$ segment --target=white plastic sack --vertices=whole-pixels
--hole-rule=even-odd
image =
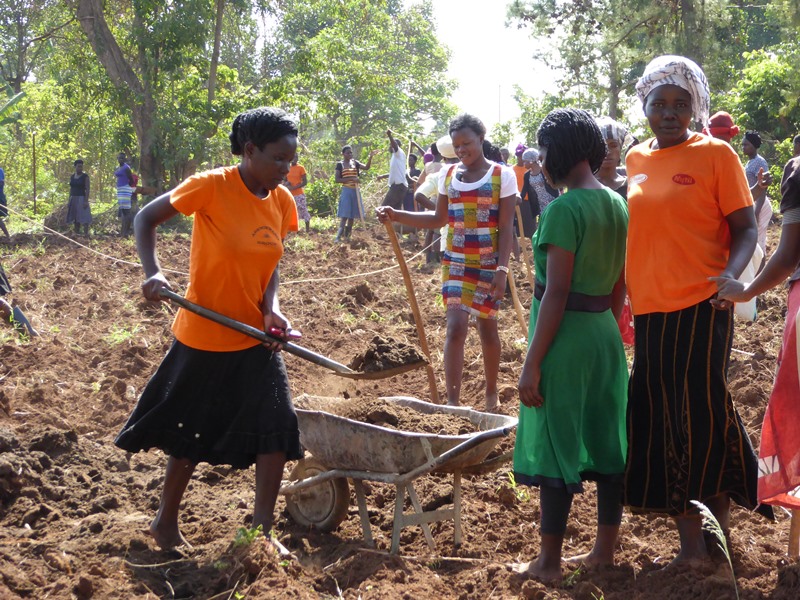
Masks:
[[[749,263],[738,280],[742,283],[749,283],[753,281],[764,258],[764,253],[760,246],[756,245],[754,253]],[[750,301],[741,303],[735,303],[734,308],[734,315],[742,319],[749,321],[755,321],[757,317],[756,304],[756,299],[754,296]]]

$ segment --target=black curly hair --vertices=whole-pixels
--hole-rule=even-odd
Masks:
[[[486,135],[486,127],[480,119],[470,114],[465,113],[455,117],[450,123],[448,132],[451,136],[455,132],[467,128],[472,130],[477,135],[482,137]]]
[[[600,168],[607,152],[607,147],[599,128],[589,113],[581,109],[568,108],[552,110],[543,120],[537,132],[537,141],[539,146],[547,149],[544,167],[555,184],[563,182],[573,167],[582,161],[587,160],[593,173]]]
[[[239,114],[234,120],[229,138],[231,143],[231,152],[235,155],[243,155],[244,147],[247,142],[251,142],[262,151],[266,144],[275,142],[287,135],[297,136],[298,132],[297,125],[286,112],[280,109],[271,107],[259,107]]]

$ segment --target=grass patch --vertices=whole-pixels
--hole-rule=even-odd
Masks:
[[[296,252],[309,252],[315,250],[317,245],[314,241],[301,235],[294,235],[285,241],[285,245],[284,243],[286,249]]]
[[[106,336],[103,337],[103,340],[110,345],[113,346],[130,341],[135,335],[141,331],[141,326],[137,324],[131,328],[121,327],[114,325]]]

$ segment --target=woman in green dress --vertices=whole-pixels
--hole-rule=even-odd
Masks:
[[[611,565],[622,513],[621,496],[626,454],[626,430],[627,364],[616,318],[621,312],[625,296],[624,263],[628,214],[624,200],[594,177],[606,154],[606,146],[598,126],[585,110],[561,109],[551,112],[542,123],[537,134],[543,173],[550,186],[566,189],[570,191],[551,202],[543,213],[533,241],[537,278],[530,320],[529,348],[519,383],[521,406],[514,455],[515,481],[540,487],[541,523],[541,553],[536,560],[516,566],[518,571],[545,581],[560,581],[562,545],[573,494],[583,491],[582,480],[596,480],[598,492],[598,530],[593,550],[574,559],[590,566]]]

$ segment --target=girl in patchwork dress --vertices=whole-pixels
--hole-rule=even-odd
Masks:
[[[449,224],[443,261],[443,298],[447,311],[447,330],[444,348],[444,364],[448,405],[459,405],[465,346],[470,315],[476,316],[482,348],[486,382],[485,406],[488,411],[494,409],[498,403],[497,382],[499,368],[500,344],[496,320],[499,303],[505,292],[513,232],[512,226],[517,190],[516,176],[512,170],[486,160],[481,149],[486,131],[482,122],[474,116],[464,114],[457,117],[450,124],[449,130],[456,153],[461,162],[448,167],[440,174],[438,199],[435,211],[415,213],[384,207],[376,209],[380,222],[390,221],[422,228],[436,228]]]

